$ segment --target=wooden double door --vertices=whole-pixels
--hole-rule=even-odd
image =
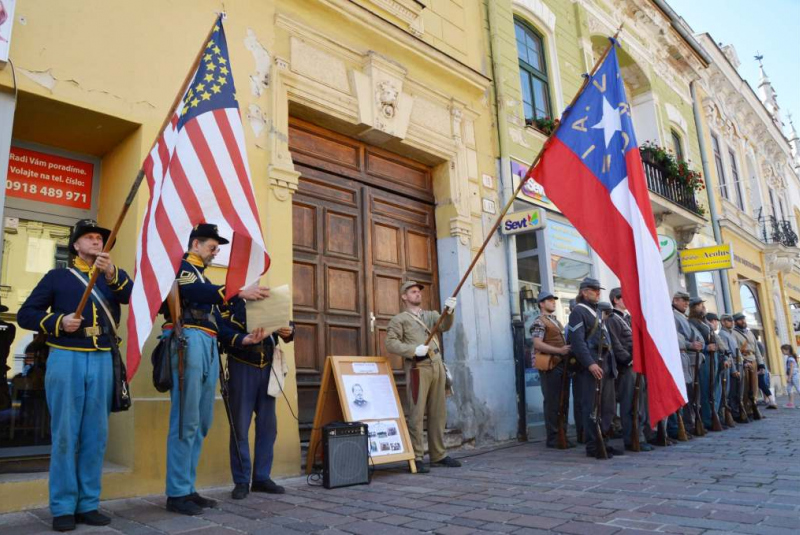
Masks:
[[[389,354],[384,346],[389,320],[401,311],[400,286],[405,280],[415,280],[425,285],[424,308],[438,307],[437,267],[434,212],[430,169],[415,162],[298,120],[290,122],[290,146],[295,167],[301,174],[298,190],[293,198],[293,280],[294,318],[296,326],[295,343],[301,437],[305,441],[311,428],[325,358],[330,355],[390,356],[400,389],[405,387],[401,358]]]

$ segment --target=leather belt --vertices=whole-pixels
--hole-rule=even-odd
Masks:
[[[415,356],[416,363],[417,362],[422,362],[430,359],[430,357],[426,355],[427,356],[418,357],[420,356]]]
[[[88,338],[97,337],[109,333],[109,331],[106,327],[102,326],[90,326],[76,331],[71,333],[65,333],[67,337],[84,338]]]

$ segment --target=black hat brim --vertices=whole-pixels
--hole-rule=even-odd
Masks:
[[[0,305],[0,313],[8,312],[9,308],[8,307],[4,305]]]

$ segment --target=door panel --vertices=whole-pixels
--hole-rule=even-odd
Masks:
[[[388,354],[385,347],[386,329],[391,318],[402,310],[399,289],[403,281],[413,279],[425,285],[424,306],[438,306],[434,213],[430,170],[417,163],[293,119],[290,126],[290,147],[296,168],[301,174],[298,190],[293,198],[294,286],[295,347],[300,414],[301,438],[306,440],[313,419],[323,365],[328,355],[380,355],[389,357],[400,389],[404,390],[403,359]]]

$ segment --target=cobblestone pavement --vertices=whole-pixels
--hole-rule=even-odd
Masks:
[[[230,500],[230,487],[205,490],[204,494],[220,500],[219,506],[200,517],[183,517],[166,512],[162,495],[102,502],[101,509],[114,516],[110,528],[79,527],[76,533],[99,532],[144,535],[159,533],[183,533],[197,535],[248,533],[267,535],[308,533],[373,535],[422,533],[455,534],[503,533],[526,534],[549,532],[595,535],[642,532],[681,533],[747,533],[773,535],[800,533],[800,410],[783,409],[764,412],[768,419],[649,453],[629,454],[603,462],[585,458],[581,448],[565,452],[545,449],[542,443],[515,444],[485,451],[477,450],[459,455],[465,465],[460,469],[434,468],[428,475],[413,475],[400,470],[377,470],[370,485],[331,490],[308,486],[304,477],[285,480],[287,494],[280,496],[253,494],[243,501]],[[0,515],[0,534],[26,535],[48,531],[51,519],[46,509]]]

